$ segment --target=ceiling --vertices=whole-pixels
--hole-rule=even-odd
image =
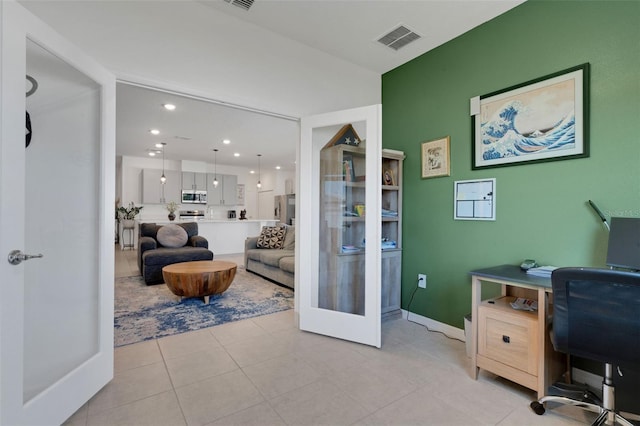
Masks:
[[[170,160],[180,160],[214,162],[214,148],[219,150],[216,155],[218,164],[252,168],[258,168],[257,154],[261,154],[261,169],[280,167],[284,170],[295,170],[296,145],[299,138],[299,121],[246,110],[156,90],[118,83],[116,95],[116,126],[117,154],[138,157],[148,155],[149,150],[155,150],[155,143],[165,143],[165,159]],[[168,111],[162,106],[168,103],[176,105],[175,111]],[[150,133],[151,128],[159,130],[161,134],[155,135]],[[231,141],[229,145],[222,144],[225,139]]]
[[[197,0],[202,4],[222,14],[226,14],[357,65],[373,72],[382,74],[456,37],[520,4],[525,0],[409,0],[256,0],[248,11],[222,0]],[[262,154],[261,161],[263,169],[279,166],[286,170],[295,170],[295,149],[299,136],[298,121],[231,107],[206,101],[119,83],[117,90],[117,155],[142,156],[158,142],[166,142],[166,159],[213,162],[213,148],[218,148],[217,163],[253,168],[257,166],[257,154]],[[380,44],[376,40],[401,24],[420,35],[419,39],[397,51]],[[174,103],[178,107],[170,113],[162,108],[163,103]],[[154,127],[162,133],[156,137],[148,132]],[[231,139],[231,145],[222,145],[222,139]]]
[[[198,0],[198,2],[216,10],[301,43],[358,65],[366,69],[382,74],[484,23],[524,2],[524,0],[256,0],[248,11],[222,0]],[[396,28],[400,23],[422,36],[418,40],[396,51],[377,42],[381,36]]]

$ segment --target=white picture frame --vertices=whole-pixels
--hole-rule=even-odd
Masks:
[[[487,179],[481,179],[454,181],[454,220],[465,220],[492,221],[496,220],[496,178],[491,178]]]

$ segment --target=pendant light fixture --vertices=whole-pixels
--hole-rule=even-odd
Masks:
[[[261,182],[261,174],[260,157],[262,156],[261,154],[257,154],[258,158],[258,163],[259,165],[258,170],[259,168],[258,175],[257,188],[260,189],[262,185]]]
[[[163,142],[162,144],[161,142],[162,148],[163,163],[163,167],[162,174],[160,180],[163,185],[166,183],[165,170],[165,145],[167,144]]]
[[[213,149],[214,153],[214,178],[213,183],[214,187],[217,187],[219,182],[218,183],[217,176],[217,155],[218,149]]]

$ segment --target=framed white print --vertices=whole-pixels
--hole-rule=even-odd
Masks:
[[[472,156],[472,169],[518,165],[537,162],[589,157],[589,64],[586,63],[511,87],[487,94],[471,100],[473,133]]]
[[[495,221],[496,215],[496,178],[484,179],[457,181],[454,182],[454,220],[470,220]]]

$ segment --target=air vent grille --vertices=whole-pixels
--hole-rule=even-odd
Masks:
[[[378,39],[377,41],[386,46],[396,50],[396,51],[410,43],[422,37],[405,26],[401,25],[391,31]]]
[[[224,1],[233,5],[241,8],[248,11],[253,4],[255,0],[224,0]]]

